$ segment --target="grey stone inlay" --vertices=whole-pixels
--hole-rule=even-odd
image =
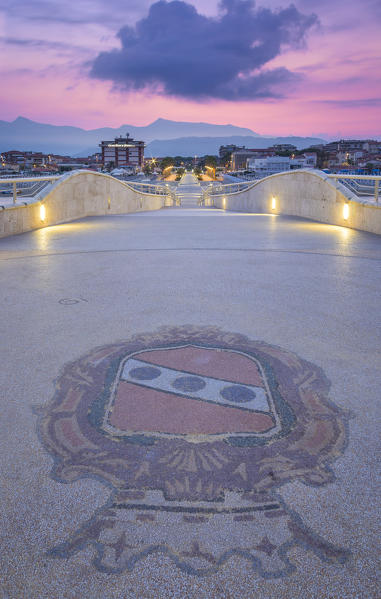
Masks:
[[[245,386],[239,385],[231,385],[233,386],[228,386],[221,390],[221,396],[225,399],[232,402],[241,403],[247,403],[256,398],[256,393],[251,389]]]
[[[144,381],[151,380],[158,378],[161,374],[160,369],[153,367],[148,366],[144,367],[139,367],[131,369],[129,372],[130,377],[135,379]]]
[[[186,392],[191,392],[198,391],[202,389],[206,386],[206,382],[202,378],[194,376],[184,376],[176,379],[175,380],[172,385],[176,390],[180,390]]]

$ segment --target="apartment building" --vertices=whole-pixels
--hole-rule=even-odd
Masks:
[[[113,140],[103,141],[99,144],[101,148],[102,156],[102,162],[104,166],[112,165],[112,166],[117,168],[124,167],[143,167],[144,161],[144,149],[145,145],[143,141],[134,140],[127,132],[126,137],[118,137]]]

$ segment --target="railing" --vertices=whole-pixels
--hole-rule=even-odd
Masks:
[[[381,178],[379,175],[356,175],[335,173],[337,174],[328,174],[327,177],[332,179],[336,182],[340,183],[349,189],[359,197],[374,197],[375,204],[378,204],[379,198],[379,185]]]
[[[171,193],[172,189],[168,184],[166,185],[150,183],[146,183],[135,181],[126,181],[122,183],[141,193],[146,193],[152,195],[167,195]]]
[[[373,201],[377,204],[379,203],[379,194],[381,175],[361,175],[341,174],[337,173],[335,174],[326,174],[326,177],[335,181],[335,183],[340,183],[346,187],[359,198],[367,198]],[[213,183],[203,188],[203,204],[210,203],[211,199],[216,196],[225,196],[237,193],[241,191],[245,191],[253,186],[263,179],[250,180],[252,181],[225,184],[221,183]],[[297,170],[291,170],[276,174],[283,175],[298,172]]]
[[[2,199],[7,200],[12,200],[15,205],[18,200],[34,198],[36,196],[46,187],[50,184],[60,179],[60,176],[48,176],[46,177],[28,177],[24,178],[20,177],[12,178],[0,178],[0,205]]]
[[[165,196],[169,201],[169,205],[179,205],[180,201],[176,194],[176,188],[168,184],[155,184],[149,183],[135,182],[129,181],[131,182],[126,183],[127,186],[140,193],[145,193],[150,195],[154,195]]]
[[[253,183],[253,181],[248,182],[244,182],[230,183],[229,184],[217,183],[214,182],[202,188],[202,204],[206,205],[212,196],[228,195],[236,193],[247,190]]]
[[[24,200],[33,200],[37,199],[38,194],[49,185],[61,179],[66,178],[73,172],[64,174],[66,175],[56,176],[28,177],[0,178],[0,204],[4,209],[6,205],[15,205],[21,202],[28,203]],[[122,184],[139,193],[144,194],[164,196],[174,205],[178,202],[175,191],[169,184],[154,184],[131,181],[121,181]]]

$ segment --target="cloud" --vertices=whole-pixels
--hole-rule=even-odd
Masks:
[[[169,2],[161,0],[151,5],[148,16],[138,21],[134,27],[126,25],[118,32],[121,48],[100,53],[93,62],[90,73],[92,77],[112,81],[116,87],[126,90],[140,90],[151,88],[164,94],[197,100],[212,98],[231,100],[245,100],[280,96],[287,85],[291,84],[299,77],[285,68],[265,70],[265,65],[280,54],[286,48],[304,48],[307,33],[318,21],[316,15],[303,15],[293,4],[283,9],[256,8],[254,0],[221,0],[219,16],[213,18],[202,15],[191,4],[177,0]]]
[[[43,50],[53,50],[58,51],[71,52],[75,51],[77,53],[83,52],[87,52],[87,50],[79,46],[57,41],[51,42],[53,41],[35,39],[6,37],[0,36],[0,42],[5,44],[23,47],[35,48]]]
[[[14,2],[7,0],[0,0],[0,8],[7,18],[39,22],[43,23],[48,22],[72,25],[82,25],[92,23],[112,26],[120,22],[120,17],[129,18],[138,18],[142,14],[142,10],[148,5],[149,0],[106,0],[82,0],[79,2],[76,0],[32,0],[18,0]]]
[[[346,108],[350,109],[355,108],[372,108],[381,107],[381,98],[374,98],[353,99],[339,100],[317,100],[316,103],[328,105],[336,106],[340,108]]]

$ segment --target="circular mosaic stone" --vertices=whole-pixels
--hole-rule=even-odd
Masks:
[[[187,392],[195,392],[200,390],[204,388],[206,384],[204,380],[198,377],[194,376],[184,376],[176,378],[172,385],[174,388],[180,391]]]
[[[128,374],[133,378],[139,380],[147,380],[145,381],[152,380],[158,378],[161,374],[160,369],[153,367],[148,366],[144,367],[133,368]]]
[[[220,394],[225,400],[237,403],[244,403],[249,402],[257,396],[253,390],[241,385],[233,385],[229,386],[223,388]]]

